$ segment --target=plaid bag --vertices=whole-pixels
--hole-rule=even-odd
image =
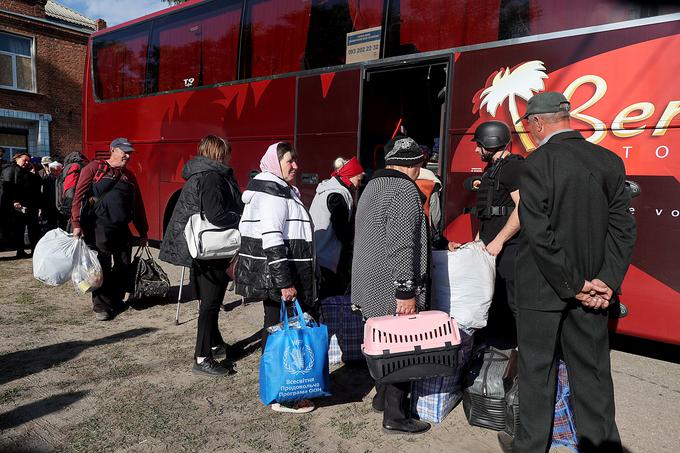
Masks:
[[[574,417],[574,413],[566,365],[563,360],[558,360],[558,376],[556,398],[552,436],[552,442],[551,447],[566,447],[578,453],[578,443],[575,426]]]
[[[411,410],[420,419],[435,423],[441,423],[450,412],[462,399],[462,385],[465,374],[464,370],[471,354],[473,343],[473,336],[467,334],[461,329],[460,333],[461,339],[461,358],[458,373],[453,376],[424,379],[413,382],[411,386]]]
[[[361,347],[363,340],[363,320],[361,314],[351,309],[351,300],[349,295],[345,296],[334,296],[321,300],[321,322],[328,327],[329,335],[329,364],[335,364],[352,361],[361,360],[364,358],[361,351]]]

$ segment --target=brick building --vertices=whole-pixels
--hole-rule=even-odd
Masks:
[[[52,0],[0,0],[0,146],[10,151],[5,157],[25,148],[33,156],[62,155],[81,150],[82,102],[82,88],[88,38],[93,31],[106,26],[104,21],[90,19]]]

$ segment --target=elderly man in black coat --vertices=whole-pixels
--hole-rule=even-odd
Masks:
[[[618,293],[631,258],[636,235],[635,221],[629,211],[630,197],[625,188],[625,169],[622,159],[607,149],[590,143],[570,127],[569,102],[561,93],[545,92],[530,98],[525,116],[531,135],[540,146],[526,159],[520,185],[521,198],[519,211],[522,227],[516,269],[519,355],[520,429],[512,445],[499,434],[504,451],[545,452],[550,444],[556,380],[555,357],[560,349],[566,363],[574,399],[575,420],[580,452],[622,451],[621,443],[616,424],[607,327],[608,319],[607,309],[613,293]]]

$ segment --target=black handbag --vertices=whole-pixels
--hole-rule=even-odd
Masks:
[[[143,298],[163,298],[167,296],[170,288],[170,283],[166,273],[162,269],[153,258],[148,247],[148,246],[138,248],[132,263],[132,267],[134,274],[134,279],[132,291],[132,299],[139,300]],[[146,252],[146,259],[142,255],[142,251]]]

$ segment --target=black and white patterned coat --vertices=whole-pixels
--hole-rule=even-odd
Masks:
[[[419,311],[427,308],[427,292],[429,257],[429,244],[427,226],[420,192],[414,182],[405,174],[395,170],[379,170],[367,185],[358,203],[356,214],[354,254],[352,269],[352,303],[360,308],[365,318],[395,314],[397,299],[409,299],[415,297]]]
[[[236,294],[255,299],[281,300],[281,288],[296,286],[299,302],[311,306],[315,305],[315,257],[313,243],[313,228],[311,217],[296,192],[281,179],[271,173],[263,172],[250,181],[242,198],[245,206],[239,227],[241,235],[241,245],[235,278]]]

